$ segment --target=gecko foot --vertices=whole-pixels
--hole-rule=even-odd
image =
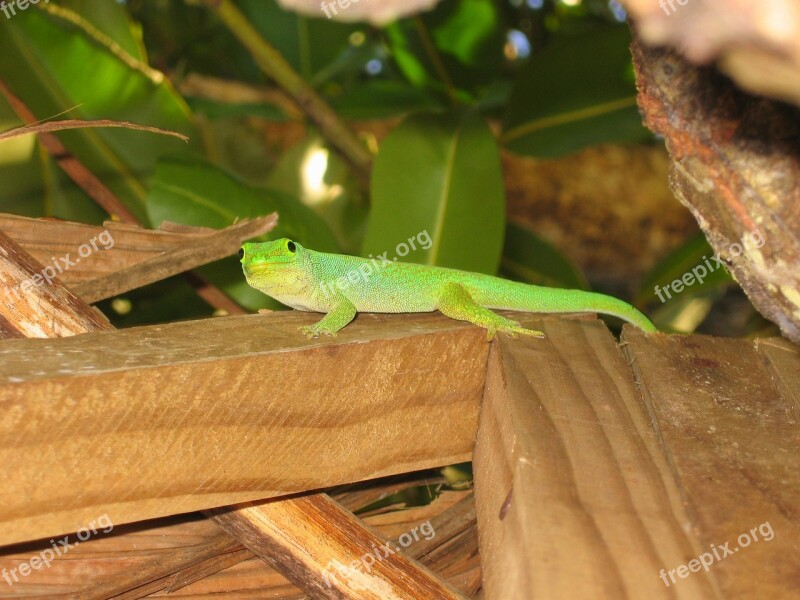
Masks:
[[[520,334],[540,338],[544,338],[547,336],[541,331],[528,329],[523,327],[520,325],[516,325],[512,326],[505,326],[497,327],[496,330],[497,331],[507,334],[512,339],[517,339]],[[487,336],[488,342],[495,338],[495,328],[492,328],[491,333],[487,330]]]
[[[298,328],[300,332],[310,339],[313,339],[323,335],[334,337],[337,335],[336,333],[322,328],[319,328],[315,325],[311,325],[309,326],[302,326]]]
[[[546,336],[542,331],[527,329],[520,326],[504,327],[497,327],[491,326],[486,328],[486,339],[488,343],[494,340],[498,332],[504,333],[512,339],[518,339],[519,334],[532,336],[539,338],[545,338]]]
[[[518,333],[524,335],[540,338],[545,338],[546,336],[544,332],[538,330],[534,330],[521,327],[519,327],[514,330],[514,333]]]

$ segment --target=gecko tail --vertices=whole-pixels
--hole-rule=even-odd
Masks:
[[[595,312],[616,317],[636,326],[645,332],[650,333],[659,331],[649,318],[636,308],[628,303],[613,297],[598,293],[581,290],[560,290],[557,299],[542,299],[545,306],[542,312]]]
[[[494,308],[532,312],[555,313],[594,312],[617,317],[638,327],[643,331],[649,333],[659,331],[649,318],[633,306],[619,299],[599,293],[580,290],[564,290],[518,283],[514,283],[512,287],[503,291],[502,296],[502,306],[495,306]]]

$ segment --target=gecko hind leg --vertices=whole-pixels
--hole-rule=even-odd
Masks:
[[[497,314],[477,304],[466,289],[461,284],[449,283],[444,286],[438,299],[437,307],[444,315],[457,320],[466,321],[487,329],[487,340],[491,341],[495,337],[497,332],[503,332],[515,338],[518,334],[529,335],[537,337],[545,337],[544,332],[524,328],[517,322]]]

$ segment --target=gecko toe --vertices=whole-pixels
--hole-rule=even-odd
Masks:
[[[546,336],[544,332],[537,330],[533,330],[524,328],[520,328],[518,331],[524,335],[540,338],[545,338]]]

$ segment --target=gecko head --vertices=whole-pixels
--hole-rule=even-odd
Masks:
[[[286,238],[263,243],[244,243],[239,252],[239,256],[247,282],[257,289],[268,287],[270,283],[279,282],[285,285],[293,281],[301,280],[305,270],[307,257],[305,249],[298,243]]]

